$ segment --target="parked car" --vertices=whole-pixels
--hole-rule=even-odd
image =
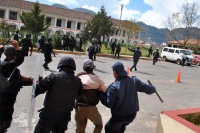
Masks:
[[[162,50],[161,54],[161,58],[165,61],[170,60],[170,61],[174,61],[179,65],[181,64],[182,60],[182,55],[181,57],[180,53],[184,53],[187,57],[187,60],[185,62],[186,65],[191,66],[189,65],[193,64],[193,57],[190,51],[186,49],[177,48],[169,47],[164,47]]]
[[[193,55],[194,58],[193,63],[195,65],[200,66],[200,55]]]

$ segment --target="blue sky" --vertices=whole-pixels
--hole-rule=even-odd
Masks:
[[[129,19],[133,19],[137,21],[141,21],[147,24],[148,25],[154,26],[158,28],[163,28],[163,23],[166,19],[166,18],[170,16],[174,13],[176,13],[180,12],[181,6],[183,4],[187,2],[195,2],[199,3],[199,0],[38,0],[40,3],[45,4],[51,5],[55,3],[63,4],[64,5],[71,9],[75,8],[80,7],[92,10],[96,12],[98,12],[101,6],[104,5],[108,14],[109,15],[114,18],[118,19],[120,18],[121,8],[120,4],[124,4],[124,7],[122,13],[122,20]],[[35,2],[37,0],[26,0],[29,1]]]

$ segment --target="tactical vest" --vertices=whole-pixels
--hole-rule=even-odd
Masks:
[[[20,92],[21,84],[21,79],[20,70],[19,69],[15,69],[15,70],[9,80],[10,84],[11,83],[9,87],[3,88],[0,86],[0,92],[12,93],[13,94],[18,94],[19,90]]]
[[[66,72],[62,71],[60,72],[54,73],[54,77],[52,87],[46,93],[45,99],[44,102],[44,106],[45,108],[59,111],[66,112],[71,112],[73,109],[74,104],[75,100],[75,98],[78,92],[80,87],[81,87],[81,80],[73,75],[68,75]]]

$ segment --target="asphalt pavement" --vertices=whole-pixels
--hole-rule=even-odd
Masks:
[[[183,67],[171,62],[167,62],[159,61],[154,65],[152,65],[152,60],[139,60],[137,67],[138,71],[131,72],[131,76],[135,76],[142,81],[147,83],[147,80],[150,80],[153,85],[157,88],[157,91],[163,99],[164,103],[161,103],[156,94],[148,95],[143,93],[139,93],[139,98],[140,110],[137,114],[136,118],[127,128],[126,133],[155,133],[156,129],[158,116],[161,111],[168,110],[172,110],[190,108],[196,108],[200,106],[199,98],[200,94],[199,88],[200,78],[200,67],[194,66],[187,66]],[[15,111],[13,115],[13,121],[8,133],[32,133],[36,124],[38,120],[38,114],[37,110],[41,108],[43,103],[43,99],[45,95],[39,95],[36,99],[33,121],[32,122],[32,131],[29,132],[27,129],[28,115],[30,102],[31,92],[32,87],[24,87],[20,91],[15,104]],[[97,60],[95,62],[96,67],[94,71],[104,82],[108,85],[114,81],[113,73],[111,68],[114,63],[119,61],[123,63],[126,69],[132,66],[133,63],[131,58],[115,59],[114,58],[100,57],[97,56]],[[57,54],[56,57],[52,57],[54,61],[49,64],[50,70],[44,70],[44,77],[53,72],[57,71],[56,67],[61,57],[66,56],[70,56],[74,58],[76,63],[77,68],[76,73],[83,71],[82,66],[84,59],[87,59],[87,55],[78,54],[78,53],[76,54]],[[37,53],[33,53],[33,55],[25,58],[25,62],[19,67],[22,75],[30,77],[34,75],[34,69],[37,57]],[[99,111],[102,116],[104,126],[109,119],[111,115],[109,109],[99,103],[98,106]],[[65,133],[75,133],[74,110],[71,116],[71,121],[68,125],[68,129]],[[94,127],[92,123],[88,121],[86,133],[92,133]],[[179,69],[181,72],[181,83],[176,83],[175,80]],[[105,131],[102,129],[102,133]]]

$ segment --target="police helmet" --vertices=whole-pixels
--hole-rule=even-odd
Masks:
[[[57,68],[58,69],[65,66],[73,68],[75,71],[76,69],[76,65],[74,59],[72,57],[64,56],[66,57],[62,57],[59,62]]]
[[[9,46],[5,49],[4,54],[6,57],[11,57],[15,56],[15,48],[11,46]]]
[[[30,34],[26,34],[27,39],[28,38],[32,36]]]
[[[49,42],[52,41],[52,38],[49,37],[47,41]]]
[[[156,51],[160,50],[158,49],[160,48],[156,48]]]
[[[139,46],[136,47],[139,51],[140,47]]]

